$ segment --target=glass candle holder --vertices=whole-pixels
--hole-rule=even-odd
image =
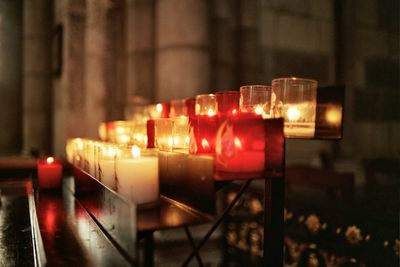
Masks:
[[[216,95],[217,103],[218,115],[221,116],[230,116],[235,115],[240,112],[239,111],[240,92],[238,91],[225,91],[221,92],[217,92]]]
[[[137,204],[141,204],[157,202],[159,198],[159,192],[158,159],[157,155],[151,152],[141,151],[139,147],[133,146],[129,148],[120,149],[117,155],[115,169],[116,169],[117,185],[117,192],[129,200]]]
[[[170,104],[168,103],[156,103],[158,104],[149,105],[148,108],[148,112],[151,120],[152,119],[167,118],[169,117],[170,109]]]
[[[286,137],[300,137],[313,138],[315,131],[316,108],[317,86],[317,81],[314,80],[291,77],[289,78],[280,78],[272,80],[272,91],[273,93],[271,99],[273,117],[277,118],[281,117],[284,118],[284,133]]]
[[[245,86],[240,86],[240,112],[245,113],[254,113],[258,115],[262,115],[264,119],[265,118],[271,118],[271,86],[263,85],[249,85]]]
[[[238,178],[237,174],[241,174],[241,178],[245,179],[257,177],[263,172],[265,164],[265,130],[264,121],[261,117],[254,114],[241,113],[236,116],[231,117],[221,122],[216,135],[216,171],[223,175],[218,175],[219,179],[223,180],[225,179],[229,180],[233,177]]]
[[[155,122],[155,140],[156,146],[160,149],[158,150],[167,151],[171,151],[173,150],[174,138],[174,129],[173,120],[168,118],[163,118],[165,119],[156,119]]]
[[[98,179],[105,185],[113,190],[116,190],[116,186],[115,163],[116,157],[118,150],[118,149],[115,145],[111,144],[103,144],[97,148],[98,150]]]
[[[189,147],[189,140],[190,142],[189,135],[189,121],[188,117],[184,116],[180,116],[182,117],[178,117],[172,118],[173,124],[173,149],[188,149]]]
[[[134,123],[132,127],[132,134],[131,139],[132,144],[139,146],[141,148],[146,148],[147,146],[148,139],[147,136],[147,123]]]
[[[201,115],[214,116],[217,114],[217,105],[216,96],[213,94],[202,94],[196,96],[195,114],[197,115]]]
[[[170,106],[170,115],[169,117],[171,118],[183,116],[188,116],[187,110],[186,101],[185,99],[178,99],[180,100],[175,100],[171,101]]]
[[[189,154],[215,154],[215,140],[217,128],[218,120],[216,116],[207,116],[209,115],[201,116],[197,115],[193,117],[190,117],[189,122]]]

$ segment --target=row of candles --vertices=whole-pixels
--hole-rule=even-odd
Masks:
[[[215,168],[218,172],[240,174],[244,177],[251,177],[263,172],[265,163],[265,134],[264,119],[273,118],[283,118],[285,123],[284,131],[286,136],[305,137],[313,137],[315,129],[317,81],[292,77],[272,80],[272,86],[262,85],[241,86],[240,91],[228,91],[198,95],[194,98],[184,99],[149,106],[151,116],[143,120],[139,115],[135,121],[119,121],[102,123],[99,128],[100,141],[96,141],[78,138],[69,140],[67,144],[67,158],[73,164],[81,168],[110,188],[137,204],[157,201],[159,192],[157,151],[174,151],[192,154],[207,154],[215,157]]]

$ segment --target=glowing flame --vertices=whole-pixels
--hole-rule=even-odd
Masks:
[[[201,142],[201,144],[204,150],[205,149],[209,149],[210,147],[209,143],[208,143],[207,139],[203,138]]]
[[[108,149],[103,150],[103,153],[108,156],[113,157],[117,154],[117,150],[113,147],[109,147]]]
[[[261,115],[263,112],[263,107],[261,105],[257,105],[255,108],[255,112],[257,115]]]
[[[296,107],[289,107],[287,111],[287,116],[289,121],[298,121],[300,117],[300,112],[298,108]]]
[[[326,121],[330,124],[331,124],[335,125],[340,123],[342,118],[341,114],[341,110],[337,108],[332,108],[328,109],[325,115]]]
[[[233,109],[232,112],[233,115],[237,114],[237,109]]]
[[[210,117],[215,115],[216,113],[214,112],[216,111],[211,108],[209,108],[207,112],[207,115],[210,116]]]
[[[124,144],[128,143],[130,141],[130,137],[127,135],[121,135],[119,138],[120,142]]]
[[[135,159],[139,159],[141,155],[140,148],[138,146],[134,145],[131,150],[133,158]]]
[[[47,163],[50,164],[54,162],[55,161],[53,157],[48,157],[46,160]]]
[[[156,111],[160,113],[163,111],[163,107],[162,104],[158,103],[156,106]]]
[[[116,127],[116,133],[118,134],[122,134],[124,132],[124,128],[122,127]]]
[[[185,138],[185,143],[188,144],[190,143],[190,138],[191,137],[187,136]]]
[[[79,138],[77,138],[76,141],[76,145],[79,150],[82,150],[84,145],[83,146],[83,141]]]
[[[234,138],[234,143],[236,147],[236,148],[241,149],[242,149],[242,144],[239,138],[237,137]]]
[[[172,148],[174,143],[173,137],[168,137],[167,141],[168,147],[168,148]]]

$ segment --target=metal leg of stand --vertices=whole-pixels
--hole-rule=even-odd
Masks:
[[[196,246],[193,239],[190,231],[188,227],[186,225],[184,228],[189,241],[191,245],[193,250],[196,250]],[[198,252],[198,250],[195,255],[196,258],[199,266],[201,267],[205,266],[204,265],[200,256]]]
[[[212,234],[227,215],[237,202],[245,190],[251,182],[253,180],[248,180],[243,184],[238,193],[233,200],[223,212],[222,214],[213,225],[203,238],[188,257],[186,259],[182,265],[182,267],[187,266],[195,255],[196,255],[201,248],[207,241],[211,235]]]
[[[264,266],[273,267],[283,266],[284,260],[283,250],[284,228],[284,177],[267,177],[265,180],[264,221]]]
[[[144,237],[144,266],[147,267],[153,267],[154,265],[154,241],[153,232],[148,232],[150,233],[146,233]]]

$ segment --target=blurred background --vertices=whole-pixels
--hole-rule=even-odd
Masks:
[[[375,203],[377,211],[386,205],[393,206],[386,218],[373,224],[373,230],[388,224],[392,234],[398,232],[400,133],[400,70],[399,65],[400,9],[399,0],[58,0],[0,0],[0,127],[0,156],[53,154],[63,156],[67,139],[73,137],[97,137],[98,124],[103,121],[124,119],[126,109],[141,101],[152,103],[194,96],[201,93],[225,90],[239,90],[240,85],[255,84],[270,84],[273,77],[296,76],[318,80],[320,86],[346,84],[344,136],[342,141],[287,140],[286,162],[288,167],[305,166],[342,173],[350,173],[356,189],[352,197],[366,199],[368,204]],[[366,216],[357,217],[359,221],[379,216],[358,211]],[[288,170],[288,183],[295,176],[301,172]],[[355,214],[353,209],[346,214]]]

